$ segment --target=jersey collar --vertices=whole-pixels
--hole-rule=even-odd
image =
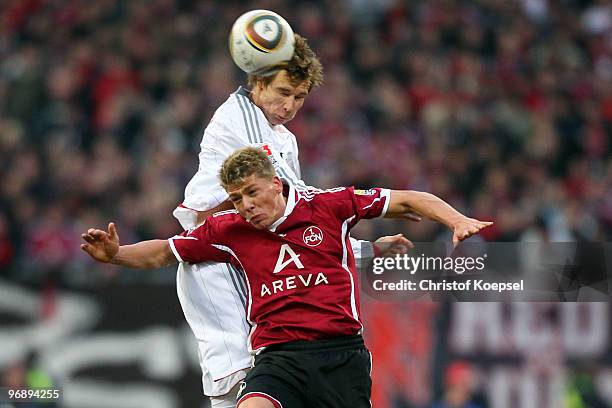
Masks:
[[[250,91],[246,88],[242,86],[239,86],[235,93],[246,97],[249,98],[249,102],[250,100]]]
[[[235,94],[241,95],[247,98],[248,102],[258,111],[260,112],[262,117],[265,118],[265,123],[266,123],[273,129],[284,126],[280,125],[275,126],[270,123],[265,116],[262,109],[250,99],[250,90],[242,86],[239,86],[237,90],[236,89]]]
[[[282,216],[271,225],[268,229],[272,232],[276,232],[276,230],[287,218],[291,214],[295,207],[297,203],[296,196],[297,198],[297,193],[293,185],[289,183],[289,189],[286,206],[283,216]]]

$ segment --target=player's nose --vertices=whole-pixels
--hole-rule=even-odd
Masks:
[[[254,208],[254,205],[253,200],[247,197],[243,197],[242,202],[243,207],[246,211],[250,210]]]
[[[296,103],[294,96],[288,96],[290,97],[286,97],[283,106],[283,108],[285,112],[291,112],[295,109]]]

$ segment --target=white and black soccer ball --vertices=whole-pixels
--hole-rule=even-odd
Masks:
[[[279,71],[293,57],[295,39],[292,28],[283,17],[271,11],[265,10],[252,10],[240,16],[233,25],[229,39],[229,49],[233,60],[240,69],[249,74],[260,75],[271,75]]]

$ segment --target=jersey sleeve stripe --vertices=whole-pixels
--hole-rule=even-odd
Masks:
[[[370,208],[375,204],[381,200],[381,197],[377,197],[379,198],[374,199],[370,204],[362,208],[362,210],[365,210]]]
[[[246,293],[247,293],[245,284],[244,283],[241,278],[241,272],[237,269],[231,264],[227,264],[233,274],[236,281],[237,288],[244,296],[246,301]]]
[[[244,274],[239,270],[235,267],[233,265],[229,264],[231,268],[232,268],[236,275],[237,281],[246,297],[247,290],[246,288],[246,284],[244,280]]]
[[[380,201],[380,200],[385,199],[384,203],[383,208],[379,217],[384,217],[387,211],[389,205],[390,197],[390,191],[387,189],[381,189],[380,196],[380,197],[375,198],[370,204],[362,208],[362,210],[365,210],[370,208],[375,204]]]
[[[249,282],[248,277],[246,277],[247,289],[248,298],[247,307],[247,311],[246,316],[248,321],[252,326],[254,323],[252,320],[251,315],[252,297],[252,293],[251,286]],[[236,255],[231,248],[221,245],[216,244],[212,244],[212,246],[220,250],[227,252],[233,256],[238,262],[244,271],[244,268],[238,257]]]
[[[250,101],[245,97],[240,95],[239,97],[242,101],[245,113],[246,113],[246,117],[248,118],[248,125],[250,125],[250,129],[252,137],[252,143],[258,143],[259,141],[257,135],[256,128],[255,130],[254,120],[252,116],[252,110]]]
[[[298,180],[296,177],[292,177],[287,171],[280,166],[279,165],[276,169],[276,170],[281,178],[292,184],[298,191],[304,191],[308,189],[308,188],[302,180]]]
[[[212,217],[216,217],[225,215],[230,214],[236,214],[240,213],[236,210],[234,209],[230,209],[228,210],[220,211],[212,214]]]
[[[198,211],[185,205],[185,203],[182,203],[177,206],[179,208],[183,208],[195,211]]]
[[[283,168],[279,166],[279,167],[276,168],[276,170],[278,174],[281,178],[294,185],[295,185],[295,179],[294,179],[287,174]]]
[[[244,308],[245,306],[246,308],[246,299],[243,292],[242,293],[242,289],[238,284],[236,280],[235,274],[230,264],[226,264],[227,270],[229,275],[232,282],[232,285],[237,293],[240,300]]]
[[[240,109],[242,113],[243,118],[246,130],[247,130],[247,135],[249,142],[250,143],[254,143],[248,123],[245,108],[243,107],[243,103],[241,99],[243,97],[239,96],[241,95],[235,94],[236,99],[237,98]]]
[[[170,238],[168,240],[171,250],[176,258],[179,262],[184,263],[184,262],[177,250],[174,244],[174,239],[176,238]]]
[[[352,314],[354,319],[359,322],[363,330],[363,326],[359,319],[359,315],[357,310],[356,299],[355,291],[356,291],[354,278],[348,266],[348,251],[346,243],[347,239],[348,231],[348,226],[351,221],[355,218],[354,214],[353,216],[345,220],[342,225],[341,237],[343,253],[342,251],[342,265],[345,270],[349,275],[351,286],[350,301]]]
[[[382,211],[380,216],[381,218],[385,216],[388,210],[390,204],[391,196],[391,190],[387,189],[381,189],[381,197],[384,197],[386,200]]]
[[[258,142],[263,143],[263,138],[261,130],[258,116],[252,103],[249,102],[248,105],[250,108],[253,114],[255,120],[256,138],[259,137]]]

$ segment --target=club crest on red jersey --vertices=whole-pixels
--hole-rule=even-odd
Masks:
[[[319,227],[315,226],[310,226],[304,231],[303,236],[303,240],[306,245],[313,247],[315,247],[321,244],[323,240],[323,232]]]

